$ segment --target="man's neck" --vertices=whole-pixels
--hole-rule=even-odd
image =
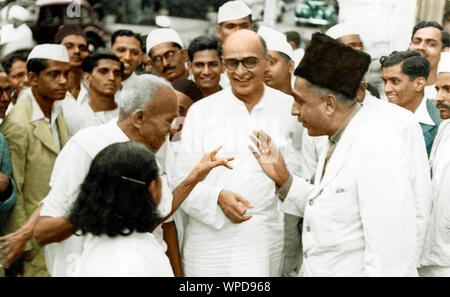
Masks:
[[[279,88],[278,90],[279,90],[284,93],[290,95],[292,95],[292,89],[290,81],[288,82],[290,83],[287,83]]]
[[[244,102],[245,103],[249,113],[251,113],[252,110],[255,105],[259,102],[262,97],[264,93],[264,85],[262,82],[260,85],[254,93],[250,95],[241,95],[237,93],[232,89],[233,94],[240,100]]]
[[[76,100],[78,96],[81,88],[81,78],[82,72],[80,67],[72,67],[68,75],[68,90],[72,95]]]
[[[427,84],[426,84],[427,86],[434,85],[436,83],[437,77],[437,70],[435,67],[434,69],[430,69],[429,75],[427,80]]]
[[[420,105],[422,101],[424,96],[424,92],[421,92],[417,94],[414,99],[410,101],[407,105],[403,106],[406,109],[414,113],[415,113],[417,109]]]
[[[330,121],[332,125],[327,134],[329,138],[330,137],[333,136],[346,122],[356,106],[356,104],[360,104],[356,102],[355,104],[347,105],[342,106],[339,111],[340,112],[336,113],[334,118]]]
[[[89,104],[92,109],[94,112],[109,111],[113,110],[117,108],[117,104],[115,103],[114,96],[110,96],[98,93],[93,89],[91,89],[91,92],[89,100]]]
[[[41,96],[33,87],[31,90],[33,95],[36,100],[37,103],[41,109],[45,117],[49,119],[51,118],[51,113],[54,103],[55,100],[52,99],[47,97]]]
[[[210,95],[219,91],[220,90],[220,86],[218,84],[217,86],[209,88],[201,88],[199,87],[200,90],[203,96],[206,97]]]

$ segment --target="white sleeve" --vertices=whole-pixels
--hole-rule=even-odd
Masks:
[[[360,158],[365,162],[359,162],[356,167],[357,185],[357,192],[364,235],[365,244],[363,266],[364,273],[369,276],[410,276],[415,269],[416,265],[415,255],[416,251],[416,218],[413,193],[408,179],[409,165],[397,141],[391,137],[390,141],[374,142],[371,146],[367,146],[368,150],[360,153]]]
[[[63,148],[56,159],[50,181],[50,190],[48,194],[42,201],[43,205],[40,215],[42,216],[59,217],[68,215],[72,205],[75,201],[79,192],[79,188],[88,173],[92,159],[89,155],[77,142],[71,139]]]
[[[292,175],[293,178],[291,186],[287,195],[284,200],[282,208],[284,212],[295,216],[302,217],[304,216],[304,212],[307,201],[308,196],[310,195],[313,190],[314,186],[302,178]]]
[[[301,146],[301,150],[303,165],[302,163],[300,176],[308,180],[310,180],[315,174],[318,162],[318,157],[315,138],[308,135],[308,130],[304,128]]]

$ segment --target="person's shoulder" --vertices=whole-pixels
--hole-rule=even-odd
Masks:
[[[24,124],[28,124],[31,122],[32,106],[31,99],[28,95],[24,95],[19,98],[17,102],[14,106],[11,111],[8,115],[5,120],[5,122],[13,122],[14,124],[18,124],[23,126]]]

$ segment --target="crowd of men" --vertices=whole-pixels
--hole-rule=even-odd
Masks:
[[[89,52],[86,37],[77,25],[62,26],[55,37],[55,43],[37,45],[29,51],[20,50],[3,57],[0,72],[0,236],[1,274],[7,276],[72,276],[83,250],[85,237],[76,234],[68,217],[92,161],[102,149],[113,143],[131,141],[143,143],[155,153],[163,185],[159,211],[165,222],[153,231],[167,257],[176,276],[450,276],[450,124],[450,39],[439,23],[421,20],[413,29],[409,48],[388,53],[380,59],[385,97],[366,80],[371,58],[366,52],[357,25],[348,22],[335,25],[324,34],[315,32],[306,50],[299,48],[300,37],[297,32],[280,32],[264,25],[254,32],[251,11],[242,1],[229,1],[219,8],[216,36],[197,36],[187,46],[175,30],[167,28],[154,29],[144,38],[130,30],[118,30],[112,35],[110,49]]]

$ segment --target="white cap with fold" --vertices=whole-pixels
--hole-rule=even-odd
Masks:
[[[69,61],[67,50],[65,46],[57,44],[41,44],[35,46],[30,53],[28,57],[27,62],[32,59],[43,59],[64,62],[68,63]]]
[[[181,39],[179,35],[175,30],[168,28],[161,28],[151,31],[148,35],[146,41],[146,50],[148,54],[152,48],[157,45],[168,42],[173,42],[177,44],[182,48],[183,48],[183,44]]]
[[[229,1],[225,3],[220,7],[219,6],[218,15],[218,24],[228,21],[233,20],[240,19],[248,16],[252,14],[252,12],[250,8],[242,1],[237,0],[239,1]]]
[[[266,41],[267,50],[272,51],[277,51],[282,53],[288,56],[292,60],[294,60],[294,54],[293,50],[291,46],[287,41],[286,36],[282,33],[272,28],[262,25],[259,29],[257,33]]]
[[[353,35],[361,35],[361,33],[356,25],[356,24],[349,22],[345,22],[334,25],[330,28],[329,28],[325,34],[329,36],[334,39],[338,39],[344,36]]]
[[[449,72],[450,74],[450,53],[448,52],[442,52],[440,56],[440,59],[437,70],[437,73]]]

